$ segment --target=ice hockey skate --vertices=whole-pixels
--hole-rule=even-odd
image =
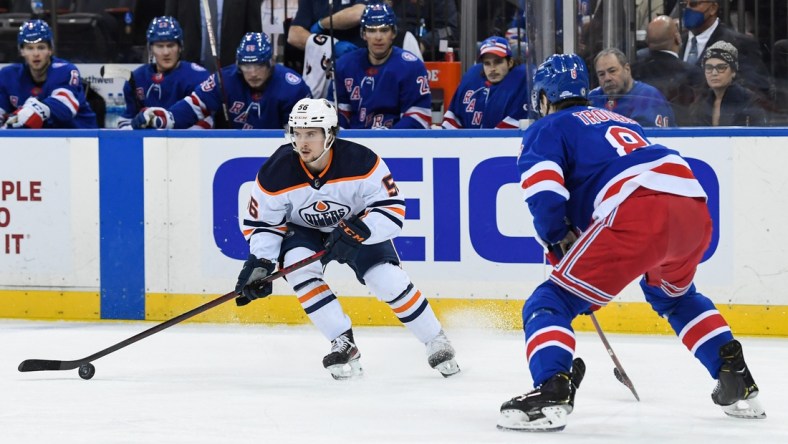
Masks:
[[[360,376],[364,373],[360,363],[360,352],[354,342],[352,329],[351,328],[332,341],[332,345],[331,352],[323,358],[323,365],[331,374],[334,379],[339,380],[351,379]]]
[[[575,394],[581,383],[585,373],[585,365],[581,358],[575,358],[570,374],[564,373],[557,373],[537,388],[523,395],[513,398],[502,405],[497,427],[503,430],[508,430],[534,432],[552,432],[564,430],[567,422],[567,417],[573,410]]]
[[[720,347],[720,356],[724,362],[719,372],[717,384],[711,396],[714,403],[721,406],[723,412],[732,417],[751,419],[761,419],[766,418],[766,414],[757,397],[759,390],[744,360],[741,344],[735,339]]]
[[[426,349],[428,360],[430,367],[437,370],[445,377],[449,377],[460,372],[460,369],[455,359],[455,351],[442,329],[436,337],[426,343]]]

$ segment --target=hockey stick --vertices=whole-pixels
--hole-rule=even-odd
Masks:
[[[17,369],[21,372],[63,370],[80,369],[80,376],[84,379],[90,379],[95,371],[91,362],[107,355],[186,320],[237,297],[237,293],[233,291],[169,320],[159,324],[112,346],[81,359],[69,361],[30,359],[23,361]],[[271,282],[292,272],[319,260],[327,252],[321,251],[276,272],[266,277],[261,281]]]
[[[217,49],[216,38],[212,25],[212,18],[209,5],[208,0],[202,0],[204,12],[205,23],[208,35],[209,43],[212,55],[214,58],[217,69],[216,73],[219,86],[222,97],[222,105],[223,115],[229,128],[230,123],[227,105],[227,97],[224,85],[221,64]]]
[[[334,13],[333,0],[328,0],[329,6],[329,29],[331,49],[331,75],[333,86],[333,101],[334,105],[338,110],[338,104],[336,70],[336,64],[335,43],[334,34],[333,15]]]
[[[615,366],[614,370],[614,374],[617,380],[626,386],[632,393],[639,403],[640,399],[631,380],[624,370],[622,365],[617,357],[605,335],[593,312],[591,312],[590,315],[591,320],[599,336],[609,355],[613,361]]]

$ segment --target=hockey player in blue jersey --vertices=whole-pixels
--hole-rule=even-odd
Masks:
[[[139,113],[132,121],[133,128],[172,128],[179,129],[188,128],[216,113],[222,114],[222,106],[226,103],[231,129],[283,129],[287,123],[289,113],[295,103],[302,98],[311,97],[311,91],[299,75],[289,68],[272,62],[273,49],[267,34],[251,32],[245,35],[237,49],[236,64],[222,68],[224,90],[219,86],[216,72],[196,88],[191,94],[168,109],[153,107]]]
[[[333,261],[350,266],[359,281],[368,287],[426,347],[428,364],[446,377],[459,373],[454,351],[427,299],[412,282],[402,267],[392,240],[400,234],[405,218],[405,200],[384,161],[367,147],[338,138],[339,128],[336,108],[325,99],[301,99],[290,113],[287,135],[291,143],[282,145],[260,168],[251,194],[242,228],[250,247],[250,254],[239,275],[236,287],[237,304],[241,306],[272,293],[272,283],[257,283],[273,272],[278,264],[287,267],[324,250],[323,264]],[[323,365],[335,379],[347,379],[361,374],[360,353],[354,341],[350,318],[346,315],[332,290],[324,280],[324,269],[319,261],[289,273],[287,279],[308,317],[332,345],[331,352],[323,358]]]
[[[36,19],[25,22],[19,29],[17,44],[25,63],[12,64],[0,70],[0,124],[5,128],[97,128],[96,116],[86,101],[85,94],[79,71],[73,64],[53,56],[51,29],[45,21]]]
[[[589,93],[588,97],[592,105],[610,110],[635,120],[641,125],[647,127],[665,127],[676,126],[674,114],[670,104],[658,89],[646,83],[634,80],[631,73],[631,69],[625,54],[616,48],[610,48],[600,52],[594,59],[595,69],[600,85]]]
[[[686,161],[674,150],[649,142],[638,123],[627,117],[587,104],[588,71],[579,56],[559,54],[549,57],[536,71],[532,92],[532,108],[543,116],[525,131],[517,164],[526,202],[532,214],[537,238],[545,247],[553,269],[548,280],[536,288],[523,307],[527,360],[535,389],[502,404],[498,428],[528,431],[554,431],[564,429],[585,367],[572,364],[576,340],[570,323],[577,316],[608,304],[627,284],[638,278],[646,300],[657,314],[667,319],[681,341],[717,382],[710,398],[730,416],[742,418],[762,418],[766,416],[757,398],[758,388],[744,360],[741,344],[734,339],[729,326],[711,300],[697,291],[693,282],[696,269],[710,243],[712,226],[705,193]]]
[[[431,97],[425,64],[413,54],[392,45],[397,31],[397,19],[391,7],[384,3],[373,3],[366,6],[361,21],[361,33],[368,47],[348,53],[338,60],[336,69],[338,106],[340,113],[340,125],[344,128],[362,129],[367,128],[429,129],[431,121]],[[330,88],[328,96],[333,96]]]
[[[495,128],[504,129],[519,128],[519,120],[528,118],[528,103],[530,99],[529,82],[525,65],[515,65],[508,41],[504,37],[493,36],[482,42],[479,52],[479,63],[471,67],[464,75],[443,118],[442,127],[447,129],[468,128]]]
[[[177,20],[168,16],[155,17],[150,23],[146,35],[149,50],[153,57],[153,63],[143,65],[133,71],[130,80],[125,83],[123,90],[126,103],[126,110],[118,120],[118,128],[131,129],[131,121],[143,108],[154,107],[169,108],[195,90],[211,74],[199,64],[188,62],[182,62],[180,58],[183,48],[183,32]],[[211,128],[213,124],[212,117],[195,122],[194,128]]]

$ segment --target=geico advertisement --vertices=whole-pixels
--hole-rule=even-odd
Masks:
[[[516,164],[520,138],[349,138],[373,149],[385,160],[407,201],[406,222],[402,234],[395,242],[405,267],[415,282],[431,294],[461,297],[505,298],[527,296],[532,285],[544,279],[546,271],[542,247],[535,241],[531,217],[523,200]],[[149,264],[146,268],[160,277],[158,286],[183,292],[206,291],[224,292],[248,254],[248,246],[241,233],[239,221],[243,216],[257,171],[269,155],[284,142],[284,138],[256,139],[171,139],[167,142],[171,168],[169,210],[172,220],[169,229],[169,251],[159,257],[170,256],[166,268]],[[731,177],[720,178],[717,166],[729,176],[729,148],[723,145],[702,159],[688,155],[688,161],[709,196],[709,206],[714,222],[714,237],[704,259],[703,274],[717,283],[730,281],[730,252],[721,252],[720,238],[725,232],[720,201],[721,185]],[[351,274],[331,265],[328,280],[344,280],[349,295],[366,295],[368,291],[355,283]],[[183,215],[196,212],[192,205],[200,208],[199,228],[187,226],[198,220],[184,220]],[[161,158],[162,150],[146,146],[146,177],[148,169],[147,152]],[[195,250],[197,238],[201,239],[199,251]],[[162,271],[167,268],[167,277],[163,280]],[[284,285],[280,291],[291,293]]]
[[[84,139],[24,138],[0,139],[0,238],[0,286],[98,287],[98,170],[97,143],[95,139]]]

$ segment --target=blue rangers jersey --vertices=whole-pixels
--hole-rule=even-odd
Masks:
[[[250,252],[257,257],[274,261],[278,258],[282,241],[287,232],[287,222],[327,233],[332,231],[340,220],[354,214],[365,214],[362,219],[372,233],[363,244],[375,244],[392,239],[400,233],[405,215],[405,201],[383,159],[364,146],[345,140],[337,139],[327,156],[331,156],[328,166],[318,177],[310,173],[290,144],[283,145],[263,164],[258,173],[243,222],[243,232],[250,245]]]
[[[273,65],[271,75],[264,85],[262,90],[253,90],[246,83],[236,64],[221,69],[227,97],[227,109],[232,129],[282,129],[287,124],[290,112],[297,101],[303,98],[311,98],[311,91],[296,72],[282,65]],[[202,83],[188,96],[168,109],[174,116],[174,128],[178,129],[189,128],[199,120],[203,120],[217,112],[222,113],[222,91],[217,82],[217,74],[215,73]]]
[[[566,218],[582,232],[595,220],[606,217],[634,191],[640,187],[682,196],[706,198],[705,193],[685,160],[675,151],[647,140],[638,122],[608,110],[593,107],[577,106],[552,113],[531,125],[523,135],[520,155],[517,162],[525,199],[533,216],[537,234],[543,243],[552,244],[561,241],[567,232]]]
[[[519,128],[519,120],[528,118],[528,106],[530,95],[529,83],[525,65],[515,66],[498,84],[492,84],[483,77],[483,64],[476,64],[470,68],[463,77],[444,116],[442,126],[447,129],[466,128]]]
[[[130,82],[126,81],[123,90],[126,103],[126,110],[118,120],[118,128],[130,128],[132,119],[145,107],[156,107],[169,108],[177,102],[190,94],[204,81],[209,77],[210,73],[199,64],[182,61],[173,69],[164,73],[157,73],[155,64],[146,64],[136,69],[131,73],[134,84],[133,92]],[[212,128],[212,119],[207,120],[201,120],[196,123],[197,127]]]
[[[357,129],[371,128],[428,129],[431,122],[431,97],[427,72],[424,63],[411,53],[393,46],[391,55],[383,64],[375,66],[369,62],[367,49],[360,49],[346,54],[338,60],[336,73],[338,85],[337,99],[341,127]]]
[[[74,65],[62,59],[52,57],[45,81],[41,84],[36,84],[30,74],[28,67],[23,63],[12,64],[0,70],[0,117],[5,118],[23,105],[28,98],[35,97],[50,108],[51,115],[43,124],[43,128],[98,128],[95,114],[87,103],[79,71]]]
[[[639,81],[634,81],[634,86],[629,92],[623,95],[607,96],[600,86],[588,93],[588,98],[593,106],[607,109],[636,120],[641,125],[647,127],[661,127],[676,126],[674,115],[671,105],[655,87]]]

